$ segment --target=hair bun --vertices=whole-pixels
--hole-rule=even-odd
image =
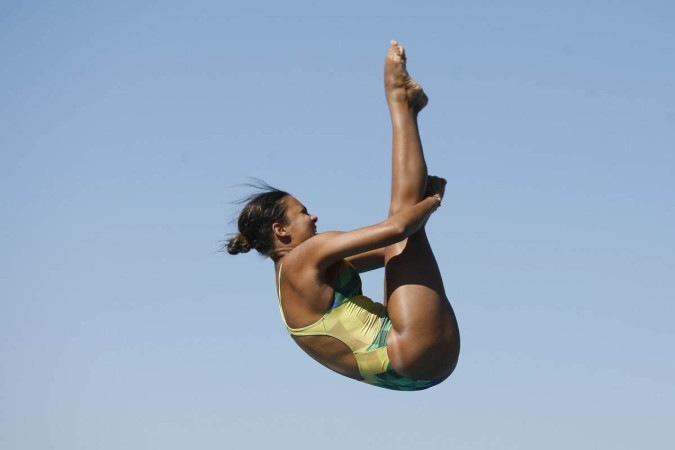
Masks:
[[[241,234],[237,234],[234,238],[230,239],[227,245],[227,250],[229,254],[234,255],[241,253],[246,253],[251,250],[251,246],[246,237]]]

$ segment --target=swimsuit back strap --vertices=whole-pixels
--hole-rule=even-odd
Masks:
[[[277,289],[278,297],[278,304],[282,320],[287,329],[291,330],[290,329],[286,321],[285,317],[281,303],[281,273],[283,264],[280,264],[279,269],[277,280],[278,285]]]
[[[278,304],[282,320],[288,331],[293,336],[306,336],[327,335],[324,323],[324,317],[321,318],[316,322],[307,326],[298,328],[293,328],[288,325],[284,313],[281,302],[281,276],[282,264],[280,264],[278,276]]]

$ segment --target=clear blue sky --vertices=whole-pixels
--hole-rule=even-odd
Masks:
[[[250,1],[134,2],[126,1],[4,2],[0,30],[0,449],[67,450],[275,448],[368,449],[675,449],[675,53],[675,2],[581,1],[370,2]],[[450,180],[444,207],[430,220],[429,231],[463,334],[462,358],[453,377],[435,389],[413,394],[381,390],[335,375],[303,354],[288,337],[278,315],[271,263],[253,254],[231,257],[216,252],[238,211],[231,202],[249,192],[238,186],[253,175],[294,193],[319,217],[319,230],[354,228],[383,220],[387,211],[390,133],[382,85],[382,60],[391,37],[407,46],[410,70],[427,90],[431,101],[420,120],[430,171]],[[381,298],[381,273],[364,278],[367,294]]]

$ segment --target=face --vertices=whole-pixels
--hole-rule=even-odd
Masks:
[[[309,214],[305,206],[292,196],[289,196],[284,199],[287,207],[286,214],[286,219],[287,223],[284,227],[291,237],[292,241],[299,243],[304,241],[315,235],[317,230],[316,225],[319,217]]]

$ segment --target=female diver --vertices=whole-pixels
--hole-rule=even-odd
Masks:
[[[297,344],[315,360],[339,374],[377,386],[395,390],[422,390],[437,384],[449,376],[456,366],[460,345],[459,331],[454,313],[446,296],[440,272],[423,227],[431,215],[440,205],[446,182],[441,178],[428,176],[417,124],[417,116],[428,100],[420,85],[408,75],[404,48],[392,40],[386,56],[384,72],[385,91],[393,128],[391,200],[388,218],[380,223],[347,232],[316,232],[317,216],[310,214],[300,201],[287,193],[271,188],[250,198],[238,219],[238,234],[228,241],[227,249],[230,254],[244,253],[253,248],[274,261],[279,305],[285,325]],[[362,295],[359,273],[385,267],[385,291],[384,304],[376,303]]]

